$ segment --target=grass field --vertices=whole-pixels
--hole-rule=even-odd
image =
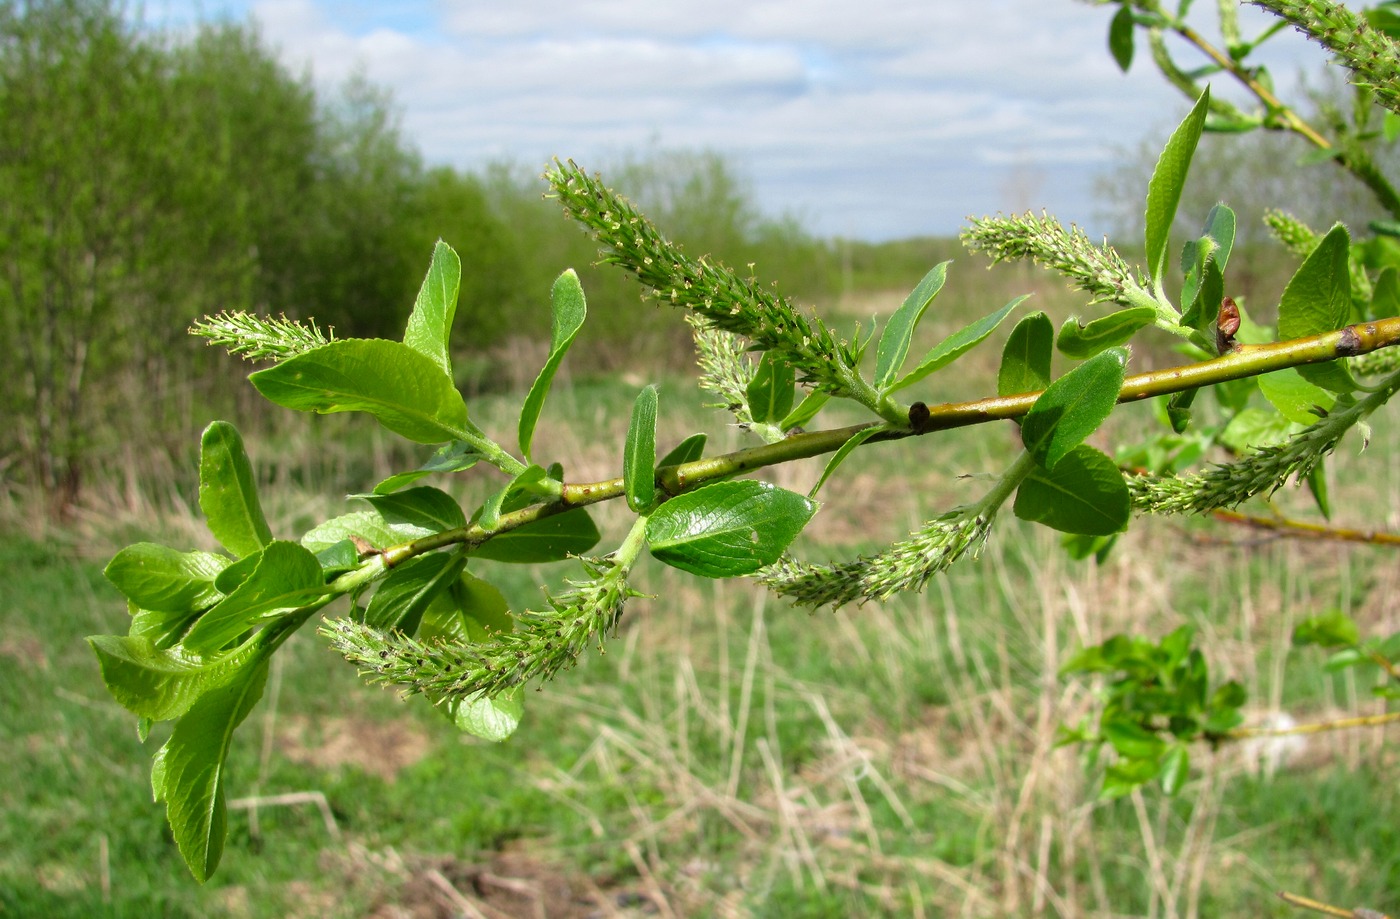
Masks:
[[[1212,671],[1246,684],[1255,723],[1283,711],[1302,723],[1344,711],[1380,711],[1354,673],[1321,675],[1315,655],[1289,649],[1290,626],[1301,617],[1338,607],[1378,634],[1398,629],[1396,558],[1384,549],[1278,540],[1204,524],[1142,520],[1102,566],[1070,562],[1052,534],[1005,520],[978,561],[960,565],[918,597],[815,615],[791,608],[744,583],[705,582],[651,565],[615,639],[573,671],[529,694],[524,727],[503,746],[463,737],[424,703],[368,687],[309,630],[279,657],[263,704],[240,730],[232,761],[230,838],[220,873],[204,888],[192,881],[149,794],[149,757],[163,737],[138,745],[133,719],[107,697],[83,635],[124,630],[124,604],[100,574],[106,556],[133,538],[204,546],[187,479],[158,492],[112,483],[70,528],[23,535],[17,520],[0,542],[0,797],[0,914],[20,916],[931,916],[1297,916],[1274,895],[1283,889],[1346,905],[1400,911],[1400,795],[1394,750],[1383,731],[1322,735],[1286,752],[1232,748],[1193,751],[1193,779],[1175,800],[1150,790],[1113,803],[1096,803],[1095,773],[1055,742],[1055,728],[1091,710],[1091,685],[1056,677],[1066,654],[1121,630],[1160,635],[1186,622],[1201,630]],[[991,426],[952,437],[874,446],[879,461],[849,463],[823,493],[825,504],[801,550],[811,556],[846,555],[894,540],[921,520],[979,493],[977,474],[1004,466],[1012,432]],[[365,425],[343,418],[300,420],[249,441],[277,533],[292,536],[407,459]],[[571,479],[611,476],[637,380],[579,379],[555,394],[535,454],[567,457]],[[1400,442],[1382,417],[1361,477],[1347,448],[1332,472],[1340,521],[1397,526]],[[696,408],[664,419],[662,442],[710,429],[715,452],[741,443],[721,414]],[[540,581],[566,572],[482,564],[517,608],[537,600]],[[512,401],[507,393],[473,401],[473,419],[489,430],[510,430]],[[662,379],[663,406],[702,403],[688,377]],[[779,484],[806,489],[821,470],[818,462],[770,471]],[[484,496],[490,480],[474,472],[454,486],[466,502]],[[991,357],[959,377],[974,395],[995,369]],[[615,535],[625,516],[603,507],[599,523]]]

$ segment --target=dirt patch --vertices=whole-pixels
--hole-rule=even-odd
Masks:
[[[431,743],[427,734],[407,719],[382,722],[352,717],[313,720],[294,716],[282,719],[278,732],[280,752],[291,761],[324,769],[336,769],[350,766],[390,782],[395,780],[399,771],[418,762],[430,752]]]
[[[604,889],[586,876],[568,873],[559,867],[523,852],[498,852],[479,864],[451,858],[415,859],[402,864],[403,884],[385,896],[366,914],[371,919],[454,919],[461,916],[479,916],[491,919],[581,919],[597,917],[635,917],[656,915],[661,911],[651,895],[642,890],[614,887]]]
[[[24,632],[13,632],[0,640],[0,656],[11,658],[22,668],[28,671],[36,670],[47,673],[50,665],[41,641],[34,635]]]

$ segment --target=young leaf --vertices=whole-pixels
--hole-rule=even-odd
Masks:
[[[369,502],[389,524],[406,524],[433,532],[441,532],[462,527],[467,523],[465,513],[455,499],[439,489],[428,486],[419,486],[390,494],[371,494],[354,496]]]
[[[814,499],[825,482],[854,450],[871,437],[883,429],[879,426],[871,426],[863,429],[851,437],[835,452],[827,463],[818,481],[809,492],[808,497]]]
[[[439,239],[435,245],[430,265],[419,292],[405,332],[404,343],[436,363],[450,379],[452,373],[449,349],[451,327],[458,300],[461,272],[460,258],[451,247]]]
[[[449,589],[465,569],[466,556],[458,551],[432,553],[413,558],[392,570],[380,585],[371,599],[365,615],[365,623],[382,631],[394,629],[412,637],[416,631],[424,613],[435,598]]]
[[[1051,469],[1095,430],[1112,412],[1122,386],[1128,355],[1124,348],[1105,351],[1086,361],[1051,384],[1039,398],[1023,420],[1022,437],[1026,447],[1044,468]]]
[[[1259,389],[1268,401],[1289,421],[1306,426],[1315,423],[1320,417],[1319,410],[1326,411],[1331,409],[1337,399],[1333,394],[1307,381],[1293,368],[1286,368],[1257,377]]]
[[[1333,610],[1326,614],[1306,619],[1295,627],[1291,641],[1295,646],[1318,645],[1324,648],[1351,647],[1360,644],[1360,630],[1354,620],[1339,610]]]
[[[1149,183],[1145,214],[1147,263],[1152,281],[1160,289],[1166,273],[1169,237],[1189,167],[1202,131],[1209,103],[1209,87],[1207,87],[1187,117],[1172,134],[1159,158]]]
[[[831,398],[831,394],[823,390],[813,390],[806,395],[801,403],[779,422],[779,428],[785,432],[807,424],[814,418]]]
[[[1185,743],[1177,742],[1170,746],[1161,759],[1158,777],[1164,792],[1170,796],[1176,795],[1184,785],[1189,775],[1189,752]]]
[[[915,329],[926,310],[945,284],[949,261],[945,261],[933,267],[916,286],[900,307],[889,319],[881,335],[877,348],[877,358],[875,386],[882,391],[896,378],[907,356]]]
[[[304,534],[300,541],[302,546],[313,552],[318,553],[346,539],[362,540],[374,548],[381,549],[428,535],[434,531],[426,528],[402,524],[389,524],[378,511],[365,511],[357,511],[328,520]]]
[[[475,466],[483,456],[472,445],[464,441],[452,441],[442,446],[416,470],[390,476],[376,485],[373,490],[375,494],[388,494],[412,483],[430,474],[464,471]]]
[[[252,374],[249,379],[262,395],[274,403],[300,411],[314,411],[322,414],[360,410],[375,416],[386,428],[416,442],[430,444],[466,439],[470,425],[466,406],[449,375],[430,359],[405,344],[379,339],[339,339]]]
[[[255,553],[272,540],[272,534],[261,508],[252,469],[239,432],[228,422],[216,421],[207,426],[201,437],[199,503],[210,531],[227,550],[240,557]]]
[[[1319,458],[1316,464],[1308,474],[1306,480],[1309,489],[1319,510],[1327,521],[1331,519],[1331,506],[1326,471],[1325,459]]]
[[[273,541],[264,549],[255,569],[249,577],[226,597],[200,617],[182,642],[188,650],[202,654],[212,654],[237,637],[263,615],[277,611],[297,609],[313,601],[324,593],[324,582],[320,564],[312,553],[298,544],[284,541]]]
[[[641,512],[655,501],[655,432],[658,402],[658,393],[655,385],[649,385],[641,390],[635,402],[624,447],[623,479],[628,506],[635,512]]]
[[[1093,536],[1107,536],[1121,531],[1128,525],[1131,509],[1131,497],[1121,472],[1111,458],[1088,445],[1081,444],[1067,454],[1050,470],[1037,468],[1019,485],[1013,510],[1017,517],[1069,533]]]
[[[137,716],[157,721],[173,719],[185,713],[202,694],[222,685],[253,658],[264,652],[254,640],[224,654],[205,658],[179,647],[160,651],[148,638],[99,635],[87,639],[99,660],[104,683],[116,701]]]
[[[662,504],[648,519],[646,533],[652,555],[667,564],[701,576],[720,578],[747,575],[777,560],[816,512],[817,503],[799,494],[753,480],[738,480],[709,485],[678,496]]]
[[[658,468],[673,465],[679,465],[697,460],[703,456],[703,452],[708,436],[702,432],[687,437],[658,461]]]
[[[223,685],[201,695],[176,723],[169,740],[160,750],[153,765],[152,779],[156,800],[166,802],[168,820],[180,853],[196,879],[202,883],[210,877],[220,861],[226,834],[225,766],[233,732],[260,699],[267,678],[269,650],[250,659]]]
[[[493,742],[502,742],[509,738],[518,727],[523,715],[523,705],[518,687],[499,696],[487,697],[476,695],[448,702],[448,713],[458,729],[468,734]]]
[[[1286,286],[1279,303],[1278,332],[1280,341],[1337,330],[1347,325],[1351,311],[1351,289],[1349,267],[1350,240],[1345,226],[1337,224],[1327,234],[1297,270]],[[1298,366],[1297,371],[1305,380],[1335,392],[1349,393],[1357,388],[1348,369],[1339,362]]]
[[[585,508],[577,508],[545,517],[495,536],[475,548],[471,557],[511,563],[542,563],[559,561],[574,555],[580,555],[592,549],[600,539],[599,531]]]
[[[586,302],[581,285],[573,269],[568,269],[557,278],[551,290],[552,325],[550,353],[546,361],[529,390],[522,408],[518,424],[518,440],[522,454],[529,463],[534,430],[555,374],[586,318]]]
[[[1124,73],[1129,72],[1134,52],[1134,22],[1131,6],[1125,2],[1111,20],[1108,35],[1108,43],[1111,54],[1117,64]]]
[[[203,552],[182,553],[167,547],[150,543],[136,543],[119,551],[104,569],[104,575],[125,597],[138,607],[151,611],[183,613],[204,609],[222,598],[214,583],[216,578],[229,564],[227,558]]]
[[[997,390],[999,397],[1043,390],[1050,384],[1053,353],[1054,328],[1045,313],[1037,312],[1026,316],[1015,326],[1004,347],[1002,359],[998,374]]]
[[[795,371],[788,363],[774,356],[772,352],[764,352],[755,375],[746,388],[746,397],[754,423],[776,423],[788,415],[792,408],[796,381]]]
[[[1082,326],[1075,318],[1068,319],[1061,327],[1056,342],[1057,348],[1068,357],[1078,360],[1084,359],[1112,347],[1116,347],[1129,341],[1137,332],[1155,321],[1158,312],[1152,307],[1145,306],[1119,310]]]
[[[1022,295],[1012,300],[1000,309],[966,326],[944,339],[929,352],[916,369],[886,388],[885,393],[893,392],[919,381],[950,364],[987,338],[1010,312],[1029,295]]]
[[[502,488],[488,496],[472,520],[485,530],[495,529],[499,525],[501,515],[527,506],[537,497],[549,495],[549,491],[541,486],[548,477],[548,472],[542,466],[532,465],[521,472]]]

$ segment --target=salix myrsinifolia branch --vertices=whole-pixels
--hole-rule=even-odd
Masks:
[[[1076,555],[1103,554],[1138,513],[1201,513],[1272,492],[1290,477],[1305,477],[1325,511],[1319,471],[1340,440],[1400,391],[1400,375],[1357,379],[1378,365],[1352,359],[1400,344],[1400,262],[1373,278],[1343,224],[1320,235],[1285,217],[1271,222],[1302,260],[1278,304],[1277,339],[1246,318],[1228,294],[1236,215],[1223,203],[1211,209],[1182,250],[1170,238],[1193,155],[1212,119],[1231,115],[1206,89],[1168,141],[1147,186],[1143,268],[1048,216],[982,218],[963,235],[964,244],[994,261],[1031,258],[1115,310],[1086,321],[1070,315],[1057,330],[1045,313],[1023,314],[1006,337],[992,395],[958,404],[937,401],[938,375],[991,337],[1025,298],[1013,298],[915,355],[916,331],[945,284],[949,263],[933,265],[877,333],[849,341],[757,280],[680,251],[627,201],[570,161],[556,161],[545,177],[566,213],[599,241],[601,260],[632,273],[654,297],[683,310],[694,329],[704,386],[763,444],[711,457],[700,434],[658,457],[657,420],[667,409],[654,385],[638,392],[620,448],[620,475],[597,482],[571,481],[563,464],[534,456],[534,436],[555,377],[588,313],[579,277],[566,269],[551,287],[549,355],[522,401],[512,450],[477,424],[454,381],[450,340],[462,267],[454,250],[439,241],[401,340],[333,338],[289,320],[225,313],[196,324],[194,332],[247,358],[272,362],[249,379],[270,402],[302,412],[360,412],[407,441],[435,448],[426,462],[374,484],[349,510],[292,539],[278,538],[262,510],[251,461],[234,426],[215,421],[201,439],[199,503],[221,552],[184,551],[142,542],[121,550],[105,571],[132,611],[128,634],[91,638],[109,689],[142,723],[176,722],[153,764],[152,781],[186,862],[201,881],[217,866],[224,834],[224,766],[230,737],[260,697],[270,656],[290,634],[341,599],[349,602],[320,631],[369,678],[424,695],[464,730],[501,741],[521,719],[521,686],[558,676],[617,627],[638,565],[660,563],[703,578],[749,577],[802,606],[873,602],[918,589],[960,559],[976,557],[1007,507],[1016,517],[1063,533]],[[870,457],[882,442],[930,435],[992,421],[1014,421],[1021,442],[980,499],[937,515],[882,551],[847,560],[809,561],[792,545],[818,511],[817,493],[851,457]],[[1236,681],[1211,682],[1189,627],[1156,641],[1118,637],[1074,656],[1066,672],[1114,674],[1099,722],[1070,730],[1070,741],[1099,746],[1132,735],[1105,773],[1104,795],[1124,795],[1154,778],[1173,793],[1189,776],[1188,742],[1227,740],[1238,727],[1245,691]],[[1165,467],[1131,475],[1088,441],[1121,403],[1162,397],[1170,437],[1195,428],[1206,451],[1248,409],[1275,412],[1294,433],[1282,444],[1232,437],[1233,459],[1196,473]],[[538,609],[512,611],[489,577],[498,563],[565,563],[575,574]],[[1294,639],[1354,653],[1353,666],[1388,658],[1343,619],[1322,617]],[[1180,338],[1196,362],[1129,375],[1131,342],[1155,330]],[[744,476],[764,467],[828,455],[818,486],[804,495]],[[478,465],[501,473],[497,489],[473,507],[437,485]],[[589,507],[622,498],[632,522],[620,544],[604,552]],[[1115,18],[1116,56],[1141,16],[1160,15],[1155,2],[1133,0]],[[863,423],[822,429],[820,412],[835,399],[847,399],[868,414]],[[1341,56],[1361,78],[1397,91],[1396,61],[1360,64]],[[1167,686],[1181,710],[1145,710],[1136,701]],[[1293,374],[1286,386],[1259,387],[1248,381],[1280,370]],[[1392,46],[1358,38],[1345,43],[1394,57]],[[1311,3],[1343,26],[1358,30],[1329,4]],[[1196,404],[1198,393],[1214,391],[1213,415]],[[1179,272],[1180,302],[1168,296],[1168,276]]]

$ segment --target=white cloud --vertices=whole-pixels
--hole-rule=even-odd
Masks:
[[[404,111],[404,127],[430,160],[472,168],[503,157],[534,165],[560,154],[586,163],[647,146],[711,148],[726,153],[748,174],[765,208],[800,211],[818,232],[880,237],[954,231],[966,214],[1029,204],[1053,207],[1064,219],[1085,222],[1093,210],[1087,193],[1094,172],[1119,148],[1180,116],[1186,105],[1143,61],[1126,77],[1118,73],[1106,50],[1107,11],[1067,0],[983,0],[979,3],[823,0],[677,0],[579,0],[564,7],[553,0],[446,0],[380,4],[301,0],[257,0],[251,12],[296,70],[308,63],[319,80],[334,84],[361,67],[372,81],[391,88]],[[1286,76],[1298,56],[1296,42],[1274,67]],[[1034,195],[1027,194],[1033,173],[1045,177]]]

